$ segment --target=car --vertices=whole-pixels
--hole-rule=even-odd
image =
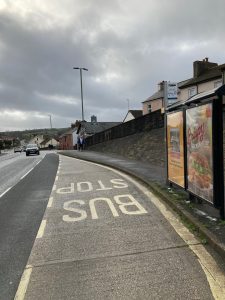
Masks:
[[[33,154],[39,155],[40,154],[39,147],[35,144],[28,144],[26,148],[26,156],[30,156],[28,155]]]
[[[22,148],[20,147],[15,147],[14,149],[14,153],[18,152],[22,152]]]

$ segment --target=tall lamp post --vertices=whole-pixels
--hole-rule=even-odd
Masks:
[[[82,78],[82,70],[87,71],[89,70],[85,68],[75,67],[72,69],[79,69],[80,71],[80,78],[81,92],[81,97],[82,111],[82,121],[84,121],[84,117],[83,102],[83,93]]]

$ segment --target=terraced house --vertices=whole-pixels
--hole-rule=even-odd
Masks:
[[[188,99],[197,94],[205,92],[221,86],[224,82],[224,78],[225,64],[218,65],[218,64],[213,62],[209,62],[207,57],[200,61],[193,61],[193,77],[178,83],[179,90],[178,93],[178,100],[184,101]]]

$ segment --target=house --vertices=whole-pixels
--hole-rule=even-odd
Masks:
[[[200,61],[193,61],[193,77],[177,84],[179,88],[178,95],[178,101],[184,101],[188,99],[197,94],[205,92],[221,86],[223,83],[224,72],[225,68],[225,64],[219,65],[213,62],[209,62],[207,57]]]
[[[70,150],[74,149],[73,134],[74,129],[72,128],[70,129],[65,133],[59,137],[59,149],[62,150]]]
[[[49,137],[45,139],[40,143],[40,147],[43,149],[44,148],[49,148],[49,145],[52,145],[54,149],[55,148],[58,148],[59,144],[59,141],[58,140],[54,138],[49,138]]]
[[[163,81],[158,84],[158,91],[153,94],[153,95],[149,97],[144,101],[142,102],[143,108],[143,115],[159,110],[160,110],[163,114],[165,110],[165,107],[172,104],[177,101],[177,84],[173,82],[167,81]]]
[[[44,140],[44,136],[42,135],[36,135],[31,139],[29,140],[29,144],[37,144],[38,147],[41,147],[41,144]]]
[[[142,102],[143,108],[143,115],[145,115],[149,113],[163,108],[164,106],[164,81],[163,81],[158,84],[158,91],[151,96],[146,99],[146,100]]]
[[[127,114],[124,119],[123,122],[124,123],[139,117],[142,116],[142,110],[128,110]]]
[[[122,123],[120,122],[97,122],[97,118],[96,116],[92,116],[91,118],[91,122],[82,121],[78,121],[77,126],[78,124],[77,134],[81,135],[90,136],[102,131],[106,130],[110,128],[118,125]]]

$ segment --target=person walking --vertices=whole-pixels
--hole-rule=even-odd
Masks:
[[[83,144],[84,140],[83,136],[84,135],[80,136],[80,149],[82,152],[83,148]]]
[[[77,137],[77,150],[80,151],[81,149],[81,140],[79,134]]]

